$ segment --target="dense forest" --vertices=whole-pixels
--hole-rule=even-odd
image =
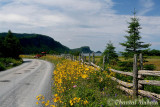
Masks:
[[[48,53],[60,53],[69,52],[70,50],[69,48],[56,41],[52,38],[44,35],[38,34],[24,34],[26,33],[22,34],[14,33],[12,34],[17,37],[19,40],[22,47],[22,54],[35,54],[39,53],[43,51],[46,51]],[[0,33],[0,39],[1,39],[0,41],[2,41],[5,37],[7,34],[8,33]]]

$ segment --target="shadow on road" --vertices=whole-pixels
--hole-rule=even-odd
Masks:
[[[30,63],[32,61],[23,61],[23,63]]]

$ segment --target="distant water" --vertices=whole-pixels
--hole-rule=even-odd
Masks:
[[[95,56],[101,56],[103,54],[101,53],[95,53]],[[89,53],[84,53],[84,56],[89,56],[89,54]],[[92,53],[90,53],[90,54],[92,57]]]
[[[95,53],[95,56],[101,56],[103,54],[101,53]],[[83,53],[84,56],[89,56],[89,54],[89,53]],[[61,56],[69,55],[71,54],[61,54]],[[92,53],[90,53],[91,57],[92,55]]]

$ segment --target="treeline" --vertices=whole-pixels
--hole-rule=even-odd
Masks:
[[[152,49],[154,50],[144,50],[142,51],[143,55],[148,56],[160,56],[160,50]]]

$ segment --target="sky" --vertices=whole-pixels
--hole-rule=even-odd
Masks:
[[[128,35],[125,30],[128,30],[128,22],[130,22],[130,18],[133,17],[133,12],[135,7],[137,14],[137,18],[139,18],[139,22],[142,28],[140,31],[140,34],[142,37],[141,41],[152,44],[150,47],[152,49],[160,49],[160,4],[160,0],[0,0],[0,32],[6,32],[10,29],[13,33],[35,33],[47,35],[62,43],[64,45],[72,49],[74,48],[78,48],[82,46],[89,46],[92,50],[97,51],[101,51],[103,52],[108,42],[111,41],[116,48],[116,51],[123,51],[125,48],[118,44],[127,40],[123,36]]]

